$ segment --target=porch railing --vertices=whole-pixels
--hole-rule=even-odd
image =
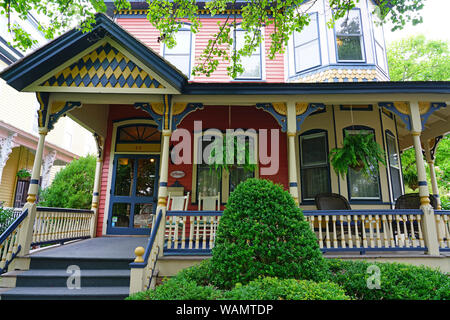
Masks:
[[[15,257],[20,251],[21,247],[18,243],[18,237],[24,220],[28,215],[28,211],[26,208],[18,217],[15,221],[11,223],[5,231],[0,236],[0,275],[7,271],[9,265]]]
[[[89,238],[91,222],[94,217],[94,212],[91,210],[75,209],[57,208],[37,207],[32,239],[32,245],[37,245],[58,243],[62,243],[73,240]]]
[[[435,213],[437,233],[438,237],[439,245],[441,251],[450,251],[450,210],[435,210],[434,213]]]
[[[157,237],[164,214],[164,209],[160,209],[157,214],[156,217],[152,223],[152,227],[150,237],[144,252],[141,252],[139,247],[135,249],[136,259],[130,265],[131,269],[130,290],[130,294],[145,290],[154,287],[155,284],[154,277],[156,266],[161,249],[158,245]]]
[[[319,246],[323,252],[332,251],[359,251],[363,253],[367,251],[423,251],[427,250],[422,231],[422,219],[423,213],[421,209],[413,210],[406,209],[404,210],[304,210],[303,214],[318,238]]]
[[[217,227],[220,221],[222,215],[222,211],[167,211],[166,218],[165,243],[164,252],[168,254],[173,254],[187,252],[198,254],[209,254],[214,246]]]

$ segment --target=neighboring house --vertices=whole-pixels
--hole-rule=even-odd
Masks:
[[[218,28],[217,19],[200,5],[198,13],[203,25],[195,36],[187,27],[177,36],[178,46],[169,50],[158,41],[158,33],[146,19],[146,1],[132,1],[132,9],[114,13],[113,2],[107,2],[112,17],[98,13],[95,28],[89,34],[73,29],[35,51],[0,74],[5,83],[20,92],[36,92],[39,99],[38,119],[40,134],[39,153],[48,132],[56,131],[59,117],[66,115],[97,134],[98,157],[92,207],[94,215],[79,216],[80,223],[91,227],[77,230],[79,237],[121,235],[149,235],[152,227],[154,231],[146,251],[136,250],[138,258],[132,269],[132,292],[148,287],[158,256],[209,254],[214,242],[215,228],[228,197],[238,183],[250,177],[269,179],[282,185],[301,207],[317,232],[322,251],[420,251],[435,255],[449,246],[438,238],[436,224],[441,213],[434,213],[430,206],[429,193],[421,151],[423,146],[431,162],[436,138],[450,131],[450,84],[446,82],[390,82],[382,29],[377,28],[370,13],[375,3],[369,0],[359,2],[347,20],[337,21],[334,29],[326,28],[330,10],[323,6],[328,1],[317,1],[311,9],[312,23],[301,33],[293,34],[285,54],[277,54],[274,60],[269,60],[266,53],[270,43],[271,26],[261,30],[266,40],[252,56],[244,60],[244,72],[233,80],[226,73],[226,65],[221,64],[213,76],[191,76],[193,62],[201,53],[209,37]],[[369,178],[352,169],[346,177],[339,177],[330,166],[328,156],[331,149],[341,146],[344,136],[362,130],[374,133],[375,139],[386,152],[386,166],[380,164],[378,172]],[[200,158],[213,136],[222,136],[227,129],[255,129],[240,134],[257,147],[257,166],[254,172],[245,172],[239,164],[219,177]],[[419,150],[416,154],[420,194],[420,207],[408,212],[393,210],[396,199],[404,193],[399,153],[412,145]],[[314,199],[318,193],[335,193],[347,198],[352,208],[344,213],[317,211]],[[39,170],[34,170],[25,211],[42,226],[46,218],[34,206]],[[167,212],[169,195],[189,195],[188,207],[178,206],[179,212]],[[34,244],[42,243],[40,231],[25,227],[33,236]],[[184,162],[170,156],[181,142],[185,149],[179,155]],[[58,234],[45,239],[45,243],[61,241]],[[64,218],[67,212],[56,211],[48,214]],[[172,275],[160,264],[160,275]],[[187,265],[186,259],[178,261],[177,269]],[[27,253],[29,243],[24,242],[22,255]],[[438,194],[437,185],[432,183],[432,192]],[[38,169],[42,160],[38,157],[34,160]],[[239,44],[241,33],[238,28],[235,32]],[[35,223],[24,219],[24,225]],[[400,236],[400,221],[404,232]],[[35,111],[31,105],[27,113]]]
[[[31,172],[34,160],[35,152],[38,142],[38,114],[39,104],[35,93],[29,92],[19,92],[7,85],[4,80],[0,80],[0,201],[6,207],[23,207],[26,201],[30,178],[16,174],[19,170]],[[55,126],[55,130],[49,133],[44,152],[44,163],[42,169],[42,178],[40,182],[42,188],[48,187],[54,177],[55,173],[75,158],[95,152],[95,143],[91,133],[69,118],[65,118]],[[14,48],[9,44],[11,37],[6,28],[7,22],[5,16],[0,16],[0,70],[4,69],[47,42],[37,28],[34,16],[30,15],[25,22],[12,16],[11,24],[20,23],[24,29],[31,33],[32,37],[38,41],[26,54]]]

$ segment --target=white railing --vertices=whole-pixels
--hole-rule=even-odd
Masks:
[[[435,210],[436,225],[439,244],[440,250],[450,250],[450,210]]]
[[[201,252],[209,253],[214,246],[217,227],[220,221],[222,215],[222,211],[168,211],[166,215],[165,252],[172,253],[189,250],[192,252],[202,253]]]
[[[9,265],[17,254],[20,252],[21,248],[18,242],[19,238],[19,234],[24,220],[28,215],[28,210],[25,208],[24,212],[19,215],[16,220],[11,223],[8,227],[0,236],[0,274],[1,274],[7,271]]]
[[[35,218],[32,239],[32,245],[55,243],[62,243],[73,240],[88,238],[90,237],[90,230],[92,219],[94,219],[94,214],[92,210],[75,209],[55,208],[37,207],[36,217]]]
[[[318,237],[319,246],[322,251],[350,251],[354,250],[363,252],[367,250],[381,251],[390,250],[396,251],[411,250],[425,251],[426,249],[422,231],[422,218],[423,212],[420,209],[416,210],[304,210],[303,213],[311,228]]]

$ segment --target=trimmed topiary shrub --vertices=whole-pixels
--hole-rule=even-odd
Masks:
[[[357,299],[372,300],[396,299],[415,300],[446,300],[450,299],[450,277],[436,270],[426,267],[422,267],[396,263],[372,263],[361,261],[346,261],[334,259],[330,259],[328,262],[332,276],[331,280],[343,287],[347,294],[353,298]],[[376,265],[379,269],[380,289],[370,289],[367,280],[375,274],[367,271],[371,265]],[[372,279],[368,281],[373,283]]]
[[[218,227],[215,244],[212,251],[211,268],[211,281],[218,287],[223,289],[232,288],[237,283],[245,284],[261,276],[269,276],[281,278],[291,278],[320,281],[328,278],[327,265],[318,247],[317,239],[291,195],[280,186],[268,180],[252,179],[241,182],[230,196]]]
[[[272,277],[266,277],[251,281],[246,285],[237,284],[235,288],[229,291],[224,293],[224,298],[231,300],[350,300],[343,289],[338,285],[329,281],[316,283],[316,282],[306,280],[286,279],[280,279]]]

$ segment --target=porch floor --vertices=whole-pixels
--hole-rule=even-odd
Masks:
[[[131,260],[135,258],[134,252],[135,248],[139,246],[146,247],[148,240],[148,236],[138,237],[130,237],[118,236],[114,237],[110,236],[104,236],[91,239],[82,240],[52,247],[39,249],[35,251],[30,252],[30,256],[37,257],[73,258],[125,259],[129,259]]]

